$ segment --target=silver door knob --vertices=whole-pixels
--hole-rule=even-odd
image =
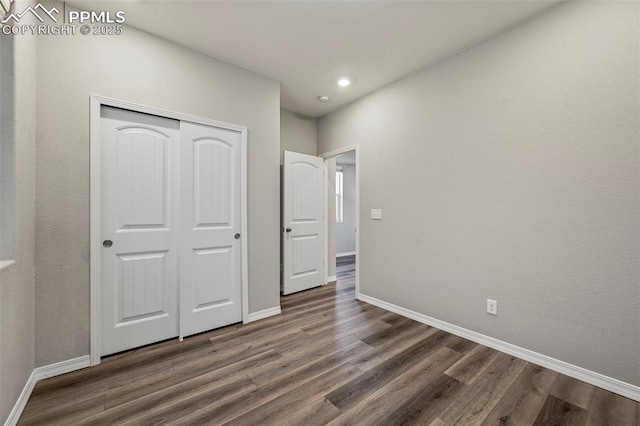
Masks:
[[[103,247],[108,248],[110,248],[113,244],[114,243],[110,240],[104,240],[102,244],[103,244]]]
[[[237,239],[235,240],[240,239],[241,235],[240,233],[236,233],[234,236],[234,238]]]

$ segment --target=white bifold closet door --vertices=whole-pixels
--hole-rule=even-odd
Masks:
[[[176,336],[178,332],[178,244],[179,232],[178,211],[179,207],[178,190],[179,121],[103,106],[101,121],[101,182],[101,213],[103,246],[101,260],[102,356]]]
[[[237,322],[242,321],[241,296],[241,258],[240,211],[241,207],[240,192],[240,132],[190,123],[181,122],[181,146],[182,166],[181,197],[185,200],[182,204],[180,291],[180,335],[185,336]]]
[[[102,234],[101,273],[101,355],[106,355],[178,336],[185,336],[240,321],[242,317],[241,300],[240,171],[240,133],[232,131],[103,106],[101,112],[101,227]]]

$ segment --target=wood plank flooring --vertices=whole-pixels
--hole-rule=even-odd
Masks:
[[[58,424],[67,425],[155,424],[304,425],[430,425],[434,426],[475,425],[594,425],[635,426],[639,424],[640,404],[633,401],[494,350],[354,300],[354,258],[341,259],[337,266],[338,283],[281,298],[283,314],[246,325],[235,325],[188,338],[183,342],[172,340],[105,358],[101,365],[42,381],[35,388],[20,421],[22,425]]]

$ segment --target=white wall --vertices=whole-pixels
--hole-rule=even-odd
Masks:
[[[343,176],[343,223],[336,223],[336,254],[350,253],[355,251],[356,247],[355,240],[355,209],[356,205],[355,188],[355,166],[350,164],[342,164]],[[339,156],[338,161],[339,164]]]
[[[317,122],[315,118],[305,116],[285,110],[280,110],[280,142],[281,150],[280,165],[283,161],[283,152],[286,150],[311,155],[317,155]]]
[[[639,99],[639,4],[634,2],[569,2],[423,71],[395,83],[318,120],[320,154],[352,144],[360,144],[361,207],[361,292],[453,324],[640,386],[640,296],[638,282],[640,275]],[[497,299],[499,316],[485,314],[485,298]],[[371,208],[383,208],[383,221],[372,221],[367,217]]]
[[[37,181],[37,211],[36,330],[36,364],[40,366],[89,354],[89,98],[94,94],[241,125],[248,126],[248,201],[249,311],[254,312],[279,305],[279,258],[277,249],[279,242],[279,174],[280,126],[279,83],[254,73],[211,58],[143,32],[127,27],[121,36],[53,36],[38,38]]]
[[[13,252],[15,264],[0,271],[0,424],[5,422],[34,367],[34,305],[35,233],[35,160],[36,40],[30,36],[9,37],[1,34],[0,48],[4,51],[13,43],[14,57],[13,75],[7,75],[6,56],[2,56],[2,77],[3,89],[13,85],[13,106],[10,99],[5,98],[6,90],[2,90],[2,108],[13,108],[13,138],[15,147],[12,160],[15,166],[15,196],[13,225],[15,233]],[[26,3],[19,1],[13,6],[21,10]],[[9,142],[3,138],[2,144]]]

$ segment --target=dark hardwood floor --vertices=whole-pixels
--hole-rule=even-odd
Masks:
[[[338,265],[338,283],[281,298],[283,314],[246,325],[235,325],[189,338],[182,342],[172,340],[106,358],[101,365],[45,380],[37,384],[20,421],[23,425],[42,424],[145,424],[320,425],[389,425],[404,424],[448,426],[462,424],[513,425],[598,425],[631,426],[638,424],[640,404],[511,356],[354,300],[354,265],[344,258]]]

